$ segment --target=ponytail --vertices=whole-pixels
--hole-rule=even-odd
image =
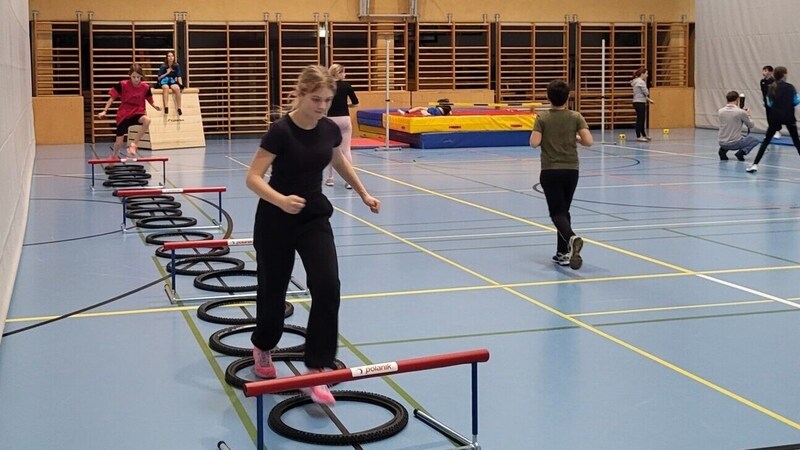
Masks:
[[[778,82],[783,80],[787,72],[787,68],[783,66],[779,66],[774,69],[773,73],[774,81],[770,85],[768,89],[768,97],[774,100],[777,94]]]
[[[295,89],[289,95],[290,104],[287,113],[295,110],[299,107],[300,99],[300,94],[309,94],[321,88],[325,87],[336,93],[336,82],[327,68],[317,65],[311,65],[304,68],[300,74]]]

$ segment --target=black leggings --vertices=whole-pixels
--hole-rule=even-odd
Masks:
[[[569,211],[574,193],[576,189],[579,177],[579,171],[571,169],[549,169],[540,171],[540,183],[544,192],[548,207],[550,217],[557,230],[557,253],[566,254],[568,251],[568,244],[569,238],[575,234],[571,227],[571,216]]]
[[[646,115],[647,107],[647,103],[638,102],[634,102],[633,104],[636,114],[636,122],[635,129],[637,138],[642,137],[647,137],[645,126]]]
[[[766,136],[760,147],[753,164],[758,164],[763,156],[774,135],[785,125],[787,128],[792,139],[794,145],[800,154],[800,139],[798,136],[798,132],[796,123],[787,124],[775,123],[770,123],[766,132]]]
[[[257,259],[257,320],[256,329],[251,337],[252,344],[262,350],[271,350],[277,346],[282,336],[284,321],[284,305],[297,251],[305,268],[308,286],[313,300],[309,315],[305,348],[305,363],[307,367],[321,369],[332,364],[336,354],[338,338],[338,313],[340,302],[340,286],[337,257],[333,234],[329,219],[334,208],[323,194],[306,197],[307,204],[298,215],[288,214],[264,200],[259,200],[254,229],[254,243]]]

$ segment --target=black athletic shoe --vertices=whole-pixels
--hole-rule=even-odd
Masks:
[[[740,161],[744,161],[745,160],[744,155],[745,155],[743,151],[741,150],[740,150],[735,153],[735,157]]]
[[[553,262],[558,265],[561,266],[569,266],[570,262],[569,257],[567,254],[561,253],[557,253],[556,255],[552,257]]]
[[[725,161],[729,159],[726,154],[727,152],[727,151],[720,147],[720,148],[718,152],[720,159],[721,160]]]

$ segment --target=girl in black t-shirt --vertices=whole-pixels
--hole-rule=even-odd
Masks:
[[[288,115],[274,122],[264,136],[251,164],[246,180],[247,186],[259,196],[253,235],[257,259],[257,325],[252,337],[255,374],[263,378],[274,378],[277,373],[269,352],[277,346],[283,332],[285,295],[291,278],[296,250],[303,262],[312,299],[305,348],[305,364],[313,373],[333,364],[337,348],[340,289],[337,258],[330,218],[334,208],[321,190],[322,173],[328,162],[352,186],[372,212],[379,213],[381,202],[370,195],[339,148],[342,138],[338,126],[325,116],[335,93],[336,84],[325,67],[309,66],[302,71],[294,92],[295,100]],[[314,402],[330,405],[336,402],[325,384],[306,390]],[[271,167],[271,176],[268,184],[263,177]]]

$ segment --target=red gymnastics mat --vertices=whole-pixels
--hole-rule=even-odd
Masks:
[[[384,147],[386,144],[384,139],[367,138],[357,137],[353,137],[351,143],[351,149],[373,149],[379,147]],[[409,144],[392,140],[389,140],[389,147],[409,147]]]

